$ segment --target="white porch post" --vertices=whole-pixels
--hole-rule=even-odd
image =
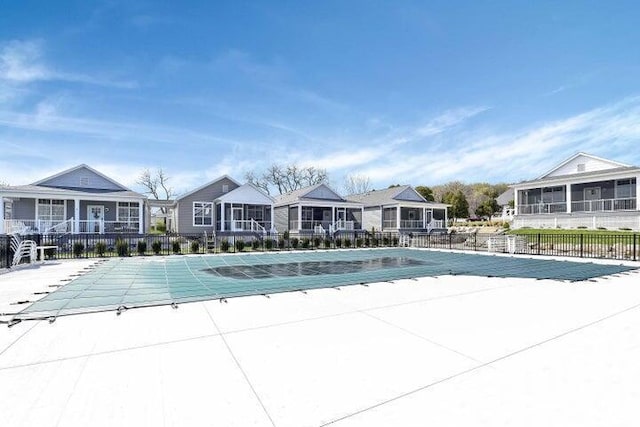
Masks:
[[[636,210],[640,210],[640,204],[638,204],[638,197],[640,197],[640,175],[636,177],[636,197],[635,195]]]
[[[80,199],[74,199],[74,233],[79,233],[80,231]]]
[[[571,184],[567,184],[566,187],[566,202],[567,206],[566,211],[567,213],[571,213],[572,211],[572,199],[571,188]]]
[[[4,234],[5,230],[4,219],[5,221],[4,214],[4,199],[1,195],[0,198],[0,234]]]
[[[361,214],[360,229],[364,229],[364,206],[362,206],[361,209]]]
[[[426,217],[426,208],[423,208],[423,212],[422,219],[423,227],[421,228],[425,229],[427,228]]]
[[[444,210],[444,223],[443,225],[445,229],[448,227],[448,210],[446,207]]]
[[[302,206],[300,203],[298,206],[298,233],[302,228]]]
[[[275,223],[275,214],[274,207],[273,203],[271,204],[270,205],[270,231],[273,232],[276,230]]]
[[[397,222],[396,227],[399,230],[401,227],[401,207],[398,205],[396,209],[397,216],[396,221]]]
[[[332,216],[331,217],[331,223],[334,224],[335,224],[336,220],[335,222],[335,213],[336,207],[334,206],[332,206],[331,211]]]
[[[514,216],[518,215],[518,192],[520,192],[516,189],[514,189]]]
[[[221,231],[225,231],[225,202],[221,202]]]
[[[146,217],[144,209],[145,208],[144,204],[144,200],[141,199],[139,203],[140,203],[139,212],[139,234],[144,234],[144,220]]]

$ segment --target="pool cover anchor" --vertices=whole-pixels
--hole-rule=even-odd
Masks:
[[[22,322],[22,320],[20,319],[16,319],[14,318],[7,322],[8,329]]]
[[[53,324],[56,320],[57,318],[56,316],[52,316],[47,319],[49,324]]]
[[[128,307],[121,305],[116,310],[117,317],[118,316],[120,316],[124,311],[128,310]]]
[[[267,297],[265,298],[269,299],[271,298],[269,294],[263,293],[262,296]]]
[[[178,309],[178,304],[176,302],[172,302],[171,304],[171,308],[174,309]]]
[[[221,298],[219,298],[219,302],[222,303],[224,302],[225,304],[228,303],[227,299],[223,297]]]

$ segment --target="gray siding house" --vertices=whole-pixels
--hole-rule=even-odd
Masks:
[[[577,153],[537,178],[512,185],[515,212],[512,227],[517,228],[527,227],[538,228],[595,228],[640,230],[640,207],[637,202],[637,195],[640,190],[640,167],[601,158],[585,153]]]
[[[360,203],[347,200],[325,184],[319,184],[276,196],[274,207],[275,228],[280,232],[288,231],[294,234],[335,232],[361,230],[363,205]]]
[[[34,233],[48,234],[61,233],[142,233],[146,232],[145,210],[146,196],[133,191],[85,164],[82,164],[41,180],[29,185],[9,186],[0,186],[0,233],[17,233],[21,234]]]
[[[231,177],[225,175],[177,198],[169,209],[168,220],[169,231],[185,234],[207,233],[246,232],[269,232],[272,228],[271,216],[273,209],[273,199],[251,184],[242,185]]]
[[[348,196],[349,200],[360,203],[364,206],[363,217],[363,228],[369,230],[374,229],[379,231],[406,232],[421,232],[442,231],[446,230],[447,218],[447,204],[428,202],[414,189],[407,185],[380,190],[376,190],[365,193]]]

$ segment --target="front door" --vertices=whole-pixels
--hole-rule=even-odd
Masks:
[[[100,205],[87,205],[87,233],[103,233],[104,215],[104,206]]]
[[[232,210],[232,231],[239,231],[243,230],[243,208],[241,207],[233,207]]]
[[[589,187],[584,189],[584,197],[585,211],[596,211],[600,210],[599,206],[601,198],[601,187]]]

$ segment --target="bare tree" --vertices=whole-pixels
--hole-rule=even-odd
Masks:
[[[266,169],[259,177],[253,172],[249,172],[245,174],[245,179],[250,183],[264,190],[270,195],[272,189],[276,190],[279,194],[285,193],[316,184],[328,182],[327,170],[313,167],[301,167],[295,164],[285,165],[273,164]]]
[[[136,183],[146,188],[145,193],[157,200],[169,200],[175,196],[174,189],[167,184],[170,179],[166,174],[162,168],[158,168],[153,174],[149,169],[145,169],[140,175]],[[166,226],[166,220],[167,208],[163,206],[160,211],[164,216],[164,222]]]
[[[371,191],[372,187],[370,178],[367,176],[355,174],[356,175],[349,175],[345,176],[345,181],[343,186],[345,195],[349,195],[365,193]]]

